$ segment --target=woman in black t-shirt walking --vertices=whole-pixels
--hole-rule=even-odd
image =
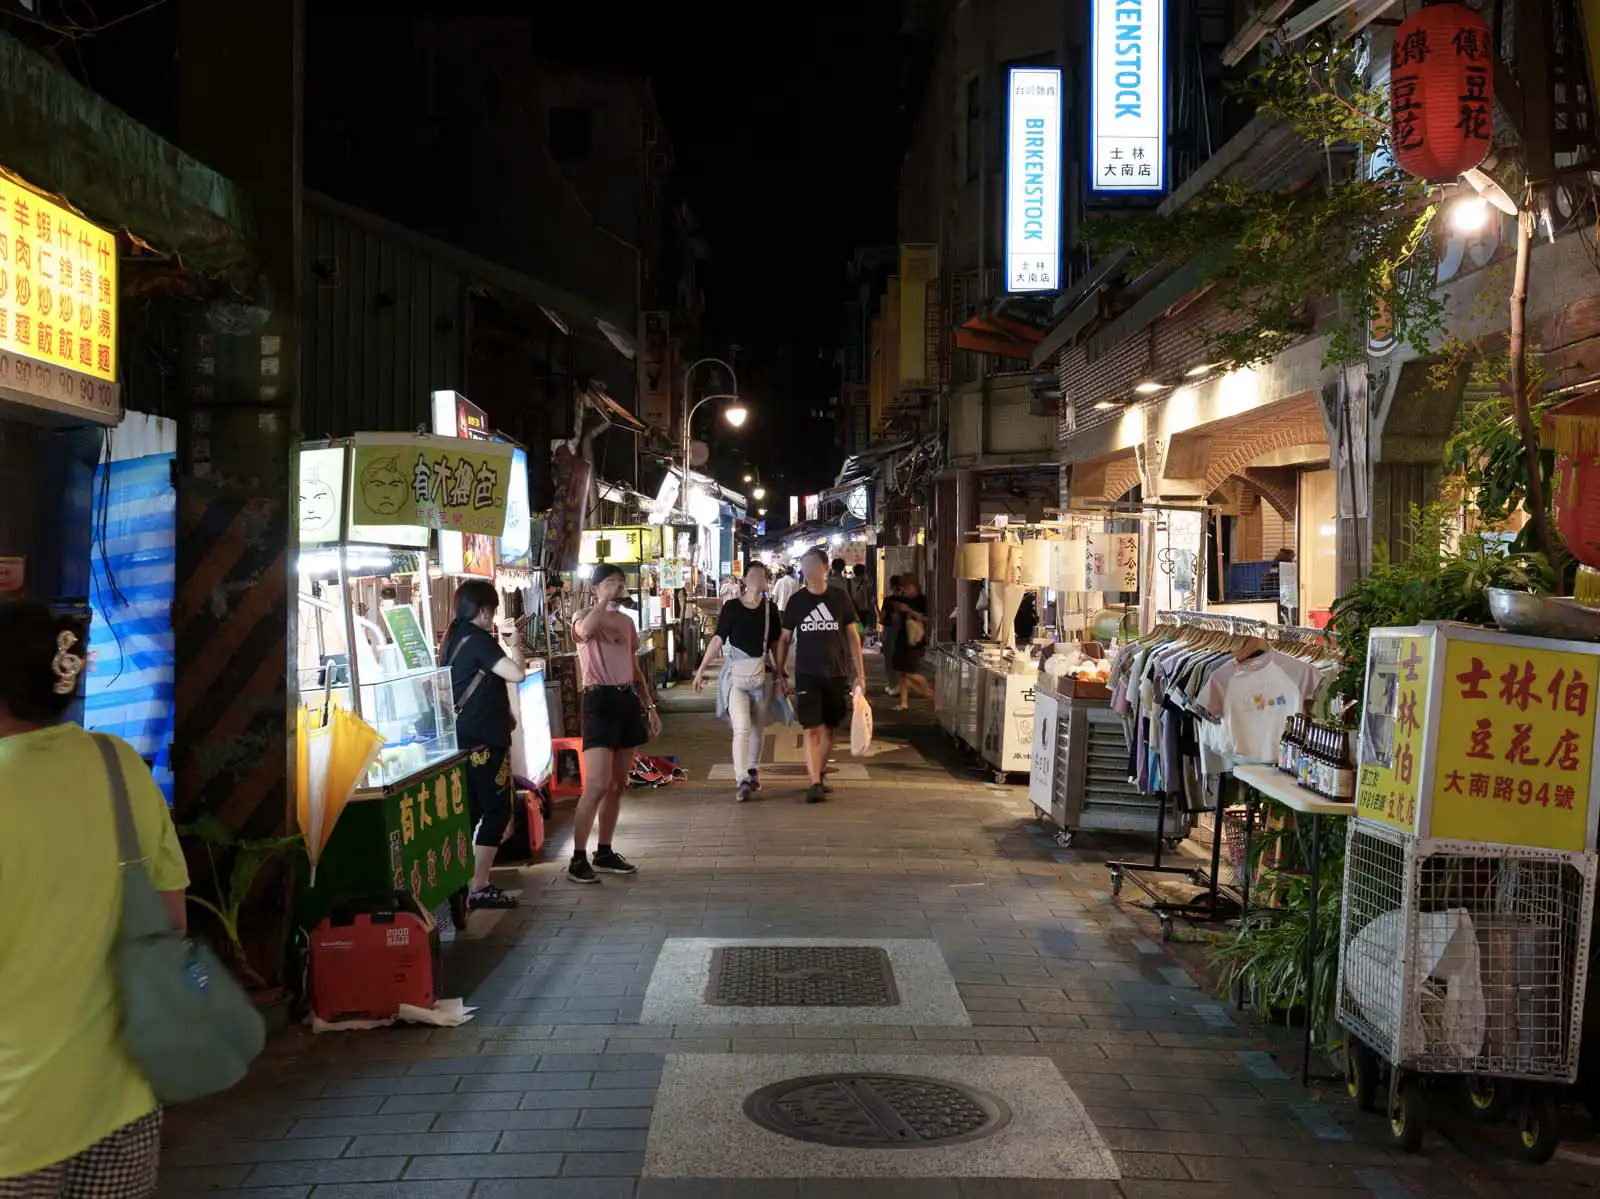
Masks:
[[[718,683],[717,714],[726,712],[733,729],[733,757],[737,802],[745,802],[760,787],[759,764],[773,681],[767,662],[767,654],[782,634],[781,617],[772,601],[766,598],[768,574],[764,565],[753,562],[745,571],[742,595],[723,604],[713,636],[694,678],[694,691],[702,691],[706,666],[719,647],[726,649]]]
[[[474,826],[474,873],[468,901],[471,908],[501,909],[515,907],[518,901],[490,883],[490,872],[513,815],[509,752],[513,722],[506,682],[520,683],[525,671],[508,656],[492,632],[500,598],[492,583],[471,579],[460,586],[456,596],[456,617],[447,631],[441,649],[441,661],[451,668],[458,744],[469,752],[466,776],[471,821]]]

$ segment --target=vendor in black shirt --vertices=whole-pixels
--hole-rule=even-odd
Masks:
[[[767,595],[768,571],[761,563],[750,563],[744,575],[741,596],[724,602],[714,634],[694,678],[695,692],[702,690],[706,666],[720,646],[726,651],[718,680],[717,713],[726,714],[733,728],[733,757],[737,802],[746,802],[760,787],[759,764],[770,701],[771,674],[767,666],[767,654],[782,635],[782,617]]]
[[[469,893],[469,907],[501,909],[515,907],[517,901],[490,883],[490,870],[512,820],[512,794],[509,753],[514,724],[506,682],[517,683],[524,679],[524,670],[508,656],[493,633],[499,597],[491,582],[471,579],[460,586],[456,596],[456,618],[447,630],[441,650],[441,661],[451,668],[458,744],[469,751],[466,775],[471,820],[474,825],[474,874]]]

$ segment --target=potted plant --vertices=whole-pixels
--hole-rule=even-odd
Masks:
[[[218,817],[209,814],[179,828],[180,835],[194,838],[203,846],[211,872],[215,900],[192,892],[186,898],[215,917],[225,942],[217,950],[261,1009],[281,1009],[282,1018],[287,1018],[287,999],[282,987],[269,987],[249,961],[240,934],[240,915],[262,869],[274,859],[303,847],[303,838],[299,833],[265,838],[239,838]]]

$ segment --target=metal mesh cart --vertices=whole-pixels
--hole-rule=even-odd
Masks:
[[[1517,1156],[1541,1162],[1553,1155],[1558,1137],[1553,1088],[1576,1080],[1596,885],[1597,706],[1600,645],[1516,636],[1459,624],[1374,630],[1369,643],[1356,812],[1347,841],[1336,1005],[1347,1039],[1347,1088],[1359,1107],[1373,1108],[1386,1080],[1391,1137],[1401,1148],[1416,1149],[1423,1135],[1427,1083],[1451,1077],[1462,1082],[1470,1113],[1487,1118],[1515,1115]]]
[[[1359,818],[1352,823],[1347,850],[1337,1007],[1339,1021],[1352,1036],[1347,1067],[1352,1097],[1363,1107],[1373,1106],[1382,1069],[1390,1073],[1391,1133],[1403,1147],[1413,1148],[1423,1129],[1422,1075],[1454,1075],[1466,1080],[1470,1106],[1479,1115],[1501,1115],[1516,1104],[1522,1155],[1543,1160],[1555,1149],[1556,1129],[1545,1090],[1504,1084],[1570,1084],[1576,1077],[1596,880],[1596,855],[1413,837]]]

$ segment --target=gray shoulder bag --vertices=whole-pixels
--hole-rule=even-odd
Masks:
[[[173,925],[165,905],[147,873],[132,814],[128,788],[114,740],[94,734],[111,785],[123,892],[119,926],[113,950],[113,970],[119,993],[122,1048],[162,1103],[184,1102],[221,1092],[241,1081],[265,1044],[265,1025],[243,989],[210,950],[183,937]]]

